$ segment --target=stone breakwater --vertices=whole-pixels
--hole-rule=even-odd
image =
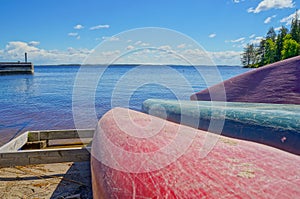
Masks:
[[[0,75],[13,74],[33,74],[34,72],[34,65],[30,62],[0,62]]]

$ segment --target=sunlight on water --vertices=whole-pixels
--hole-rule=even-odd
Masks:
[[[74,83],[79,66],[36,66],[34,75],[18,75],[0,76],[0,91],[1,95],[0,102],[0,146],[9,140],[22,132],[29,130],[58,129],[64,129],[75,128],[72,113],[72,95]],[[141,110],[141,105],[144,100],[151,98],[170,99],[175,99],[179,97],[170,88],[176,87],[176,92],[181,94],[179,98],[188,100],[191,94],[184,85],[179,85],[176,78],[168,74],[162,73],[164,66],[145,66],[144,70],[138,77],[130,79],[126,84],[122,86],[123,90],[113,93],[118,82],[123,76],[134,68],[133,66],[110,66],[104,73],[99,83],[96,91],[89,91],[95,93],[95,103],[98,119],[107,111],[112,108],[111,99],[112,93],[117,105],[137,110]],[[172,66],[172,68],[181,74],[191,85],[195,93],[207,87],[201,76],[195,68],[187,66]],[[238,67],[219,67],[220,72],[224,80],[250,70]],[[136,89],[130,90],[131,86],[137,81],[154,78],[158,76],[168,83],[168,88],[154,83],[142,85]],[[84,120],[82,128],[94,128],[96,124]],[[129,102],[125,101],[122,97],[125,92],[131,92]],[[98,67],[93,66],[89,68],[91,74],[97,71]],[[80,102],[87,103],[84,95]],[[204,70],[209,70],[209,67],[203,67]]]

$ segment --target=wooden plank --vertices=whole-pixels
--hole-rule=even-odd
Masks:
[[[59,149],[33,150],[13,152],[1,153],[0,156],[1,159],[0,166],[1,167],[18,166],[34,164],[46,164],[53,163],[70,162],[74,162],[89,161],[90,159],[90,148],[69,148],[65,149]]]
[[[94,134],[94,130],[92,129],[87,129],[85,130],[56,130],[38,131],[33,131],[29,132],[28,139],[28,141],[32,141],[30,142],[44,140],[65,139],[82,138],[92,138]]]
[[[26,132],[17,137],[12,140],[6,144],[1,147],[0,148],[0,152],[6,152],[11,151],[11,152],[19,150],[28,140],[27,138],[28,136],[28,132]]]

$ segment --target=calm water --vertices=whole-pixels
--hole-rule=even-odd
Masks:
[[[90,66],[83,69],[78,66],[35,66],[35,75],[16,75],[0,76],[0,146],[17,135],[28,130],[59,129],[66,129],[75,128],[73,117],[72,105],[79,103],[82,107],[82,113],[85,114],[85,105],[89,106],[91,99],[95,102],[96,117],[99,118],[108,110],[116,106],[129,107],[133,109],[140,110],[143,101],[150,98],[171,99],[184,99],[188,100],[190,95],[207,87],[207,85],[201,75],[206,74],[210,74],[211,68],[207,67],[199,67],[201,74],[193,67],[185,66],[172,66],[171,68],[163,66],[145,66],[142,68],[131,66],[111,66],[104,71],[99,82],[95,88],[89,87],[95,75],[99,71],[105,70],[103,67]],[[224,80],[250,70],[237,67],[218,67],[220,74]],[[94,128],[96,123],[87,119],[80,124],[79,128]],[[83,91],[82,96],[74,98],[74,89]],[[218,79],[213,76],[206,79],[209,81]],[[92,93],[93,98],[88,97],[85,93]],[[76,75],[85,73],[81,79]]]

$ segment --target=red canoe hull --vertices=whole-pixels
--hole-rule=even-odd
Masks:
[[[105,114],[100,121],[93,141],[91,162],[93,190],[94,198],[244,198],[300,198],[300,157],[274,148],[252,142],[239,140],[216,135],[167,121],[142,113],[120,108],[116,108]],[[158,155],[152,159],[151,155],[155,156],[163,146],[171,146],[169,154],[163,156]],[[186,148],[173,141],[180,137],[182,145],[189,144]],[[151,137],[137,137],[142,133],[150,133]],[[137,132],[129,135],[127,130],[131,130],[130,134],[139,129],[145,132]],[[109,140],[109,144],[103,142],[103,136]],[[169,158],[169,162],[162,159],[164,157]],[[162,125],[157,129],[150,127]],[[175,154],[173,150],[180,149]],[[136,154],[145,154],[140,157]],[[139,127],[133,128],[134,125]]]

